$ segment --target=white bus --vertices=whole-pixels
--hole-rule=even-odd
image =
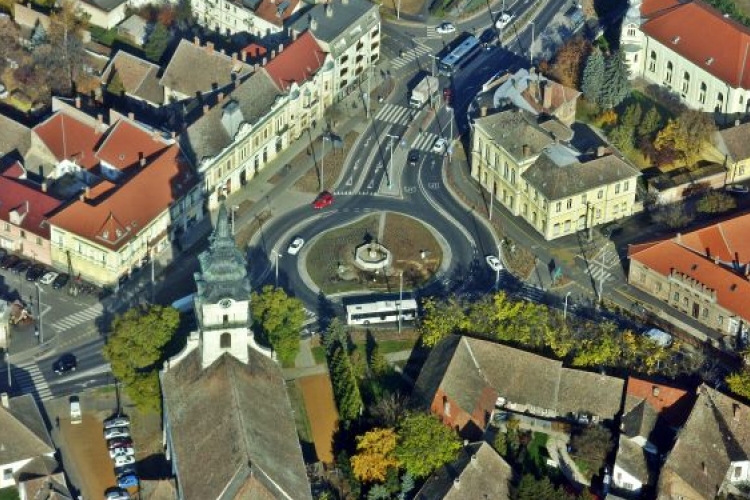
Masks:
[[[417,315],[417,302],[413,299],[404,299],[400,302],[397,300],[391,300],[373,301],[349,304],[346,306],[347,320],[347,325],[366,325],[378,323],[397,322],[399,317],[399,312],[402,321],[410,321],[416,319]]]
[[[438,69],[439,73],[449,76],[452,75],[457,68],[472,57],[480,48],[480,42],[476,37],[469,35],[446,56],[439,60],[438,65]]]

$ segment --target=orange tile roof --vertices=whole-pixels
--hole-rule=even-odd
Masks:
[[[277,26],[282,26],[284,21],[290,17],[294,13],[295,13],[300,2],[300,0],[286,0],[286,2],[279,0],[262,0],[259,6],[255,9],[254,14],[264,20]],[[279,10],[284,3],[286,3],[285,8],[279,16]]]
[[[139,162],[142,157],[147,159],[159,151],[163,150],[167,145],[160,137],[152,134],[128,120],[120,119],[116,124],[112,126],[97,148],[96,156],[101,160],[119,169],[124,169]]]
[[[263,67],[280,90],[287,90],[293,82],[302,83],[308,79],[323,65],[326,55],[309,31],[307,31]]]
[[[50,225],[45,222],[49,215],[61,206],[62,202],[20,179],[16,179],[2,175],[0,179],[0,220],[9,221],[11,211],[16,210],[20,213],[26,213],[20,225],[21,228],[46,239],[50,236]]]
[[[251,43],[241,50],[245,54],[250,57],[259,57],[264,55],[268,52],[266,48],[256,43]]]
[[[676,426],[681,426],[686,420],[690,413],[695,398],[695,394],[686,390],[640,379],[629,376],[627,383],[626,394],[632,396],[645,400],[661,416],[671,425]],[[658,394],[655,394],[654,388],[658,388]]]
[[[647,248],[629,253],[630,258],[665,276],[669,276],[673,270],[696,280],[710,289],[715,290],[718,304],[745,320],[750,321],[750,311],[747,300],[750,295],[750,283],[744,278],[709,259],[679,244],[674,240],[667,240]]]
[[[58,112],[48,119],[32,129],[44,143],[58,161],[68,160],[73,161],[87,170],[94,168],[99,162],[94,153],[95,148],[102,135],[94,128],[89,126],[62,112]]]
[[[641,14],[647,19],[640,29],[645,33],[714,76],[736,88],[750,89],[750,30],[732,19],[724,17],[721,12],[698,0],[683,2],[676,0],[645,0],[641,6]]]
[[[187,193],[197,180],[177,145],[172,145],[160,152],[144,167],[137,170],[131,177],[123,181],[114,191],[109,184],[100,190],[98,185],[89,191],[89,197],[83,200],[76,200],[58,214],[51,218],[51,223],[75,234],[86,238],[109,249],[117,250],[129,241],[175,201]]]
[[[677,237],[680,244],[708,257],[717,258],[728,265],[735,261],[741,264],[750,263],[750,239],[747,234],[750,229],[750,214],[745,214],[718,223]]]

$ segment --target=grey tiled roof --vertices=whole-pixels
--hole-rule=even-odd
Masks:
[[[31,145],[31,129],[15,121],[10,118],[0,114],[0,141],[0,157],[10,153],[16,151],[22,156],[26,155]]]
[[[511,468],[497,452],[486,442],[471,443],[462,449],[457,460],[443,467],[430,476],[416,496],[414,500],[447,500],[482,499],[503,500],[510,499],[510,483],[513,478],[513,473]]]
[[[616,457],[616,465],[635,477],[645,484],[649,484],[651,480],[651,472],[649,466],[649,453],[636,443],[626,437],[621,437]]]
[[[620,411],[624,390],[625,380],[601,374],[566,368],[562,368],[557,408],[560,414],[573,414],[590,412],[603,418],[612,419]]]
[[[650,435],[657,423],[659,415],[655,409],[643,399],[635,397],[631,395],[626,395],[621,428],[624,435],[631,438],[640,437],[648,439]]]
[[[722,130],[718,132],[725,146],[727,154],[735,161],[740,161],[750,158],[750,123],[745,123],[733,127]]]
[[[130,94],[151,103],[160,104],[164,101],[164,91],[159,82],[158,73],[160,69],[157,65],[121,50],[112,58],[102,76],[102,81],[106,84],[110,84],[111,80],[117,75],[126,93]]]
[[[537,122],[537,117],[527,111],[517,108],[505,110],[475,119],[475,126],[485,132],[492,140],[515,158],[519,162],[538,155],[547,146],[555,142],[551,133],[543,129]],[[528,146],[528,154],[524,156],[524,146]]]
[[[264,498],[308,500],[312,497],[283,376],[279,365],[253,349],[249,349],[248,363],[244,364],[226,353],[206,369],[201,369],[201,349],[195,349],[176,365],[161,375],[165,410],[170,429],[175,456],[174,462],[180,489],[185,500],[203,500],[211,498]]]
[[[640,171],[615,155],[611,154],[593,159],[582,163],[577,160],[569,164],[561,166],[553,160],[550,154],[545,151],[536,160],[522,175],[525,180],[549,200],[557,200],[588,191],[597,187],[631,178],[640,175]]]
[[[234,139],[221,122],[223,108],[232,101],[236,101],[239,105],[244,123],[254,124],[269,112],[276,99],[283,94],[275,85],[264,69],[261,69],[248,78],[226,97],[222,103],[217,104],[188,128],[181,138],[181,145],[198,165],[205,158],[213,157],[226,147],[231,144]]]
[[[109,12],[120,6],[128,0],[83,0],[87,3],[100,9],[106,12]]]
[[[329,44],[334,42],[342,35],[353,28],[357,22],[370,11],[379,18],[377,6],[367,0],[335,0],[327,4],[319,3],[303,14],[290,27],[297,32],[307,31],[312,25],[316,26],[311,31],[316,39]],[[351,45],[360,37],[362,33],[354,33],[350,39],[346,40],[345,48]],[[330,47],[332,54],[337,55],[340,50],[340,47]],[[376,23],[372,19],[366,26],[362,26],[363,31]]]
[[[0,464],[6,464],[50,454],[55,451],[39,411],[31,394],[10,399],[9,409],[0,406],[0,453]]]

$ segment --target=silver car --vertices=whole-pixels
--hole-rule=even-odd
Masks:
[[[128,427],[112,427],[114,428],[104,429],[104,438],[108,440],[110,439],[130,437],[130,433]]]

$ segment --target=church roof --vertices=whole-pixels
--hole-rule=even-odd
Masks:
[[[246,267],[245,257],[237,246],[231,230],[226,207],[222,205],[219,211],[215,229],[211,237],[209,248],[198,256],[201,272],[196,274],[197,296],[200,301],[206,303],[215,303],[224,298],[231,298],[237,300],[247,300],[250,295],[251,289]]]

